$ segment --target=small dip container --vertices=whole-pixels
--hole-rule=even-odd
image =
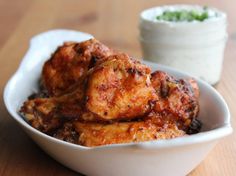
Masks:
[[[227,19],[226,14],[216,9],[193,5],[172,5],[170,6],[162,6],[149,9],[143,11],[140,16],[140,23],[139,27],[140,31],[140,41],[143,53],[143,58],[149,60],[156,62],[160,64],[167,65],[181,70],[187,72],[191,75],[202,79],[213,85],[219,81],[220,77],[223,60],[225,46],[227,39]]]

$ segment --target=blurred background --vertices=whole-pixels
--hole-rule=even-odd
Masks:
[[[5,108],[2,98],[2,93],[5,83],[17,68],[21,60],[29,45],[29,41],[32,36],[51,29],[61,28],[73,29],[93,34],[99,40],[109,46],[126,52],[135,57],[141,58],[141,51],[138,39],[139,32],[138,27],[139,15],[142,10],[155,6],[170,4],[196,4],[209,6],[218,8],[228,14],[228,29],[229,37],[226,49],[222,78],[221,82],[217,85],[217,89],[224,97],[228,103],[231,110],[232,116],[236,115],[235,106],[236,93],[235,95],[236,83],[235,73],[236,65],[235,59],[236,53],[236,17],[235,13],[236,1],[224,0],[225,1],[213,0],[208,0],[204,1],[198,0],[116,0],[91,0],[87,1],[79,0],[0,0],[0,24],[1,28],[0,37],[0,90],[1,88],[0,109],[1,114],[0,123],[0,175],[77,175],[77,174],[61,165],[49,157],[34,144],[24,133],[10,117]],[[236,141],[234,135],[220,142],[199,167],[190,174],[194,176],[207,175],[221,176],[222,175],[233,176],[236,172],[235,161],[236,163]],[[233,126],[235,126],[234,118],[233,121]]]
[[[54,1],[42,0],[24,0],[14,1],[0,0],[0,5],[1,13],[0,17],[1,25],[5,29],[1,29],[0,40],[0,48],[11,37],[13,32],[20,29],[22,38],[21,37],[23,47],[25,47],[30,37],[38,33],[55,28],[66,28],[78,30],[90,33],[106,44],[112,47],[123,50],[137,57],[141,57],[141,53],[139,48],[138,35],[138,27],[139,13],[143,10],[155,6],[166,4],[179,4],[177,3],[197,4],[216,7],[223,11],[227,12],[229,24],[228,31],[232,39],[236,37],[235,30],[236,32],[236,15],[234,15],[235,11],[236,2],[228,0],[223,1],[213,0],[202,1],[198,0],[131,0],[127,1],[123,0],[116,0],[112,1],[106,0],[92,0],[88,1],[78,0],[58,0]]]

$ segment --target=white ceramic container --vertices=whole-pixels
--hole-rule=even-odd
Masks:
[[[140,23],[139,27],[140,31],[140,41],[143,53],[143,58],[161,64],[170,66],[189,73],[194,76],[202,79],[213,85],[217,83],[220,79],[225,46],[227,39],[227,18],[225,13],[213,8],[208,8],[208,13],[210,18],[203,21],[181,22],[173,22],[160,20],[156,20],[156,16],[162,14],[166,10],[189,10],[202,11],[204,7],[193,5],[172,5],[170,6],[162,6],[149,9],[143,11],[140,16]]]
[[[158,175],[171,176],[182,176],[187,174],[197,166],[207,155],[210,150],[214,147],[218,140],[230,134],[232,130],[230,123],[230,113],[226,103],[222,97],[216,90],[206,83],[198,79],[201,94],[200,97],[200,103],[201,111],[199,116],[203,123],[203,131],[197,134],[169,140],[151,141],[147,142],[124,144],[117,144],[92,148],[73,144],[62,141],[49,136],[33,128],[19,115],[18,111],[21,105],[34,90],[38,89],[37,81],[40,75],[43,63],[48,59],[52,52],[65,41],[81,41],[91,38],[92,36],[84,33],[67,30],[53,30],[36,36],[32,38],[29,49],[23,59],[18,69],[6,85],[4,92],[4,102],[10,114],[22,128],[42,149],[59,162],[68,167],[78,172],[91,176],[129,176],[133,175],[138,176],[154,176]],[[189,77],[187,75],[168,67],[163,66],[150,62],[144,62],[154,70],[162,70],[180,78]]]

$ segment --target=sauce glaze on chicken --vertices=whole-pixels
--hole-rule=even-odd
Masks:
[[[54,52],[49,60],[45,62],[42,70],[40,92],[31,96],[23,105],[19,111],[22,115],[31,126],[47,134],[62,140],[73,143],[86,146],[96,146],[112,144],[136,142],[174,138],[186,135],[190,131],[196,133],[200,130],[199,124],[197,130],[191,129],[196,123],[199,110],[199,89],[195,79],[177,79],[161,71],[156,71],[152,73],[150,68],[142,63],[126,54],[115,51],[106,46],[95,39],[91,39],[80,43],[70,42],[65,43]]]

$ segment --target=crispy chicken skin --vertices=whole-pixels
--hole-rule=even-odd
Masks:
[[[124,54],[120,54],[118,55],[109,56],[108,60],[93,69],[92,73],[88,77],[88,83],[86,93],[86,108],[98,116],[103,119],[109,120],[120,119],[129,119],[142,116],[151,110],[151,102],[156,100],[157,98],[155,91],[151,84],[150,77],[151,69],[137,61],[131,59],[128,55]]]
[[[103,59],[113,54],[113,50],[110,49],[95,39],[91,39],[84,42],[79,43],[71,42],[66,42],[63,46],[59,47],[49,60],[44,64],[42,74],[42,84],[44,88],[48,92],[49,96],[57,96],[61,95],[70,87],[71,87],[85,75],[89,69],[89,68],[93,67],[98,60]]]
[[[132,58],[126,54],[115,52],[99,42],[95,38],[87,41],[79,43],[66,43],[58,49],[44,65],[42,73],[42,83],[44,88],[49,96],[44,98],[35,96],[25,102],[19,111],[29,123],[35,128],[43,132],[62,140],[86,146],[96,146],[120,143],[124,143],[146,141],[161,139],[168,139],[185,135],[191,125],[191,122],[197,117],[199,109],[198,99],[199,97],[199,89],[195,80],[191,79],[185,80],[175,78],[162,71],[157,71],[151,74],[151,69],[147,66]]]

